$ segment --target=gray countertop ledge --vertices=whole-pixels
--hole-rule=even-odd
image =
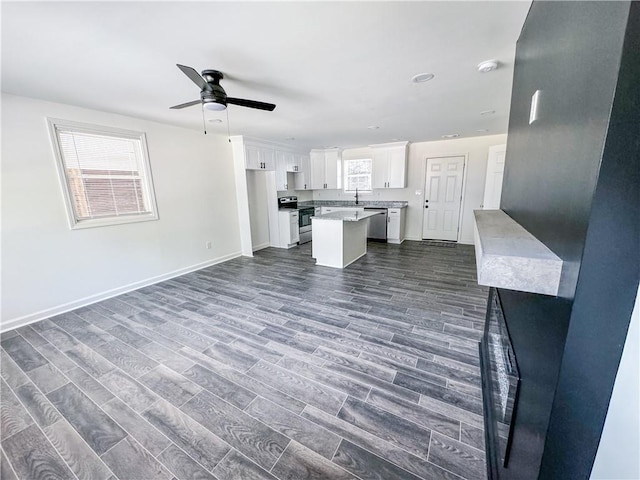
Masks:
[[[409,205],[407,201],[361,201],[356,205],[355,201],[324,200],[313,200],[311,201],[306,201],[298,202],[298,208],[311,207],[320,207],[324,206],[331,207],[352,207],[359,208],[368,207],[391,208],[405,208]]]
[[[381,214],[381,212],[369,212],[339,211],[328,213],[323,215],[310,217],[314,220],[329,220],[349,222],[355,222],[360,221],[373,216]]]
[[[502,210],[475,210],[475,242],[478,283],[482,285],[540,294],[557,296],[563,261],[548,248]]]

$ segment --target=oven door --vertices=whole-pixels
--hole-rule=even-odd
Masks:
[[[299,244],[309,243],[312,239],[312,232],[311,217],[315,214],[315,210],[312,206],[311,208],[304,208],[299,210],[299,235],[300,237]]]
[[[314,216],[315,209],[313,207],[309,208],[299,209],[299,228],[308,227],[310,231],[311,227],[311,217]]]

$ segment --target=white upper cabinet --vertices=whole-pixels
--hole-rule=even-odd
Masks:
[[[338,148],[333,149],[319,150],[312,150],[310,153],[311,175],[311,189],[339,189],[341,185],[341,169],[340,152]]]
[[[262,168],[262,162],[260,156],[260,149],[255,146],[244,144],[245,159],[245,163],[246,169],[258,170]]]
[[[341,188],[341,168],[340,153],[338,149],[325,150],[325,161],[326,189],[337,189]]]
[[[294,174],[295,180],[295,190],[311,190],[311,171],[310,160],[309,156],[303,155],[296,155],[297,159],[298,167],[298,171]]]
[[[245,168],[252,170],[275,170],[275,165],[274,150],[270,148],[261,146],[251,145],[244,143],[245,161]]]
[[[281,151],[275,151],[275,158],[276,166],[275,170],[276,190],[279,191],[285,191],[289,189],[288,180],[288,172],[287,167],[288,163],[287,154]]]
[[[311,189],[315,190],[324,189],[325,187],[325,158],[324,151],[320,150],[312,150],[310,153],[310,157]]]
[[[408,142],[397,142],[385,144],[370,145],[372,153],[373,165],[373,176],[372,183],[374,189],[393,188],[406,188],[407,152],[407,148]]]
[[[285,163],[286,171],[295,173],[299,171],[298,155],[290,152],[284,152]]]

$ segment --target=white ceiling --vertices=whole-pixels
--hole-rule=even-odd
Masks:
[[[228,111],[231,134],[243,134],[304,147],[339,146],[343,148],[398,140],[427,141],[440,139],[442,135],[457,133],[464,137],[502,133],[507,130],[515,44],[531,2],[527,1],[469,2],[107,2],[95,3],[73,2],[2,2],[2,91],[193,128],[202,129],[201,107],[169,111],[170,106],[199,98],[199,89],[174,64],[181,63],[197,70],[220,69],[227,78],[221,82],[228,95],[278,104],[273,113],[230,105]],[[207,130],[227,134],[226,112],[206,112],[207,119],[222,118],[223,123],[207,123]],[[502,67],[488,74],[477,73],[478,62],[498,58]],[[411,76],[423,72],[432,72],[436,78],[424,84],[410,83]],[[494,115],[479,115],[486,110],[496,110]]]

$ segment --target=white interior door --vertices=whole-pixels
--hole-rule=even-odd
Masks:
[[[425,203],[423,211],[423,239],[427,239],[457,241],[460,215],[464,162],[465,158],[461,156],[455,157],[428,158],[425,186]]]
[[[489,149],[485,187],[483,205],[482,209],[499,209],[500,205],[504,168],[505,166],[506,144],[489,147]]]

